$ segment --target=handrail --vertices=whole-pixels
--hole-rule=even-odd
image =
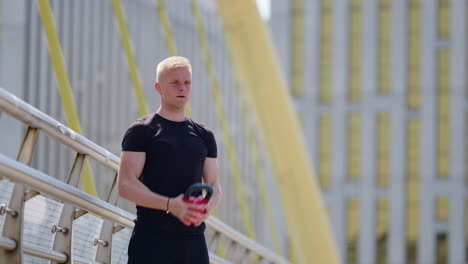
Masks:
[[[39,192],[48,194],[59,200],[72,204],[88,212],[94,213],[114,222],[122,225],[128,228],[134,228],[134,223],[135,215],[84,192],[46,174],[24,164],[10,158],[0,153],[0,170],[3,176],[8,178],[14,182],[26,185]]]
[[[0,170],[4,176],[17,183],[27,185],[42,193],[52,195],[56,198],[65,202],[73,204],[88,212],[91,212],[128,228],[133,228],[134,224],[133,220],[136,216],[108,203],[60,181],[30,167],[5,156],[0,153]],[[24,248],[25,253],[34,256],[43,258],[61,263],[67,261],[67,256],[62,253],[36,247],[32,245],[25,245]],[[16,241],[6,238],[0,237],[0,248],[11,250],[16,247]],[[211,253],[210,254],[210,259],[212,263],[226,264],[231,263]]]
[[[120,158],[81,135],[72,130],[58,121],[52,118],[41,111],[0,87],[0,110],[10,115],[28,125],[40,129],[46,134],[61,143],[80,153],[88,155],[99,162],[103,165],[117,172],[119,168]]]
[[[61,263],[65,262],[68,258],[65,254],[48,249],[45,249],[34,245],[30,245],[26,244],[24,247],[24,252],[29,255],[49,260],[56,262]],[[6,238],[0,237],[0,248],[8,250],[13,250],[17,246],[15,240],[8,239]],[[86,261],[88,262],[79,261],[75,259],[73,262],[75,264],[98,264],[100,263]],[[227,262],[213,262],[214,264],[219,263],[223,264]],[[218,260],[216,255],[214,259]]]
[[[73,204],[82,209],[129,228],[133,228],[134,224],[135,215],[90,195],[63,182],[5,156],[0,153],[0,169],[2,175],[15,181],[31,187],[37,191],[50,194],[60,200]],[[61,143],[80,153],[88,155],[102,164],[118,172],[120,158],[86,138],[76,133],[64,125],[0,87],[0,111],[4,112],[32,127],[40,129],[46,134]],[[251,240],[239,232],[230,227],[211,215],[206,221],[207,225],[228,238],[265,259],[275,263],[290,263],[270,250]]]
[[[100,216],[128,228],[133,228],[134,224],[133,220],[136,216],[124,210],[88,194],[63,182],[26,165],[10,158],[0,153],[0,171],[2,175],[15,182],[29,186],[33,189],[52,196],[67,203],[73,204],[82,209]],[[209,226],[215,230],[221,232],[239,244],[265,258],[266,259],[275,263],[288,263],[288,261],[274,254],[268,249],[254,242],[232,228],[215,218],[210,216],[206,221]]]
[[[224,235],[235,241],[244,247],[249,249],[268,260],[274,263],[289,263],[289,261],[282,257],[275,254],[269,249],[260,245],[247,237],[243,234],[235,230],[218,219],[210,216],[205,222],[208,225],[215,230],[222,231]]]
[[[210,263],[215,264],[230,264],[232,263],[228,261],[210,252],[209,251],[209,255]]]

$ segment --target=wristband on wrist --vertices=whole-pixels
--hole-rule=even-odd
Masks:
[[[168,196],[166,207],[166,214],[169,214],[170,213],[169,206],[169,202],[171,198],[169,197]]]

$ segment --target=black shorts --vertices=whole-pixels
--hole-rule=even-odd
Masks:
[[[205,238],[203,233],[197,234],[177,234],[154,232],[143,230],[135,226],[129,243],[128,254],[128,264],[190,264],[209,264],[209,260],[208,251]]]

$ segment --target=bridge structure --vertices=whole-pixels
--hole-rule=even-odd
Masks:
[[[156,63],[169,56],[180,55],[189,58],[193,67],[191,96],[186,115],[211,128],[217,140],[220,178],[224,197],[208,222],[207,236],[212,263],[266,263],[459,264],[468,262],[468,4],[465,0],[313,0],[235,0],[100,0],[63,1],[59,0],[0,0],[0,263],[124,263],[135,212],[135,205],[117,197],[115,183],[123,134],[134,120],[159,108],[159,99],[154,88]],[[264,3],[260,11],[255,2]]]
[[[225,194],[217,213],[206,220],[211,263],[311,263],[339,263],[327,218],[315,180],[296,114],[265,23],[260,17],[253,1],[224,2],[220,1],[128,1],[114,0],[97,2],[89,1],[68,2],[40,0],[2,3],[3,34],[1,39],[9,52],[2,52],[2,57],[11,62],[7,68],[16,74],[9,75],[3,70],[0,105],[2,124],[2,153],[0,157],[0,263],[125,263],[127,246],[135,216],[133,206],[119,198],[115,184],[120,160],[117,156],[123,130],[133,120],[154,110],[157,103],[152,86],[156,61],[168,56],[181,55],[189,58],[193,66],[194,91],[187,115],[208,125],[215,133],[219,143],[221,180]],[[251,67],[262,69],[262,75],[252,74]],[[286,135],[290,138],[287,142],[278,140]]]
[[[4,216],[2,234],[0,238],[0,246],[3,250],[1,256],[2,263],[22,263],[26,254],[59,263],[123,263],[125,257],[130,231],[134,226],[135,215],[115,206],[118,198],[116,182],[120,158],[86,138],[78,134],[71,129],[1,88],[0,93],[0,109],[23,123],[28,127],[17,156],[16,160],[1,154],[0,159],[0,169],[2,177],[2,199],[10,202],[0,204],[0,214]],[[291,263],[271,250],[257,243],[211,215],[206,222],[210,230],[210,238],[208,242],[212,252],[216,252],[221,240],[225,242],[226,248],[222,258],[213,253],[209,254],[212,263],[242,263],[254,260],[271,263]],[[35,169],[30,167],[39,132],[43,133],[77,153],[66,182],[63,182]],[[86,159],[93,159],[116,173],[106,200],[102,200],[83,191],[78,188],[83,175]],[[53,207],[58,216],[54,224],[33,218],[40,217],[37,212],[47,210],[47,206]],[[89,248],[94,245],[95,260],[88,250],[86,255],[76,254],[79,245]],[[34,232],[43,229],[48,230],[51,234],[43,234]],[[79,235],[97,236],[92,241]],[[47,245],[52,237],[53,245],[50,249]],[[95,225],[92,230],[86,228],[87,224]],[[80,221],[87,216],[87,220]]]

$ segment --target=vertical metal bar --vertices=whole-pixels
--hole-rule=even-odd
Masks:
[[[436,164],[437,160],[437,156],[433,147],[437,141],[437,123],[434,119],[437,113],[437,104],[433,102],[437,95],[437,80],[436,76],[437,64],[437,59],[435,50],[437,39],[437,15],[437,0],[420,0],[420,21],[421,25],[420,58],[420,91],[424,86],[424,96],[419,96],[420,100],[419,121],[420,119],[420,134],[419,138],[420,144],[420,172],[419,215],[419,231],[417,250],[417,263],[423,264],[432,262],[434,254],[433,253],[436,245],[435,238],[434,208],[433,203],[435,187],[435,181],[436,173],[433,166],[427,166],[427,164]]]
[[[98,247],[95,260],[99,263],[111,263],[112,249],[112,238],[114,227],[114,222],[108,220],[104,220],[100,235],[99,240],[107,242],[106,244],[98,243]],[[116,174],[110,191],[107,200],[107,202],[113,205],[116,205],[118,198],[117,178],[117,174]]]
[[[451,5],[452,12],[451,19],[451,39],[450,43],[451,65],[451,78],[452,90],[451,95],[452,99],[451,110],[452,115],[450,125],[452,126],[451,130],[451,151],[450,156],[452,177],[454,178],[453,185],[450,189],[454,191],[450,193],[450,204],[451,212],[449,221],[448,264],[463,263],[463,259],[467,257],[465,249],[466,246],[464,242],[465,239],[464,224],[468,219],[464,220],[464,195],[468,194],[464,189],[466,186],[464,182],[465,177],[463,172],[466,165],[466,150],[467,143],[464,139],[468,133],[465,123],[466,121],[464,107],[464,102],[466,97],[462,96],[467,86],[468,71],[467,70],[467,51],[468,21],[468,2],[464,1],[452,0]]]
[[[16,247],[14,250],[8,251],[0,249],[0,263],[22,264],[23,248],[23,232],[24,210],[24,204],[25,186],[21,184],[15,184],[10,200],[8,208],[16,212],[16,215],[6,214],[2,232],[2,236],[6,238],[16,240]],[[17,156],[17,160],[30,166],[36,143],[38,132],[37,128],[28,127],[28,129],[24,138]]]
[[[348,74],[347,67],[336,67],[339,65],[347,65],[348,51],[348,40],[346,27],[343,27],[346,23],[348,15],[346,5],[341,1],[322,0],[321,3],[321,41],[320,45],[321,63],[319,77],[320,90],[318,93],[319,102],[330,105],[332,118],[332,149],[331,158],[333,166],[331,171],[332,179],[333,192],[335,196],[331,205],[331,212],[334,229],[335,237],[338,244],[339,255],[344,259],[347,245],[345,233],[346,201],[345,189],[347,185],[346,182],[346,124],[347,106],[346,97],[342,95],[346,88],[347,74]],[[326,28],[329,22],[331,28]],[[330,49],[325,47],[330,45]]]
[[[220,242],[220,237],[221,233],[217,231],[214,231],[210,240],[209,240],[207,244],[209,249],[215,248],[216,250],[217,246],[219,240]]]
[[[360,197],[361,203],[360,210],[360,223],[358,253],[358,263],[373,263],[375,260],[375,207],[375,190],[376,186],[375,182],[376,160],[377,155],[375,145],[376,140],[375,125],[375,107],[368,103],[362,104],[361,145],[361,154],[360,163],[361,171],[361,181],[360,185],[361,191]],[[377,44],[375,36],[377,32],[377,16],[378,5],[377,1],[362,1],[361,6],[361,19],[360,32],[368,32],[360,35],[362,39],[360,42],[361,56],[360,69],[361,76],[360,87],[361,91],[360,95],[362,102],[376,102],[375,96],[377,84],[376,79],[372,77],[377,75],[377,62],[376,58],[378,53]]]
[[[236,257],[236,253],[237,249],[238,249],[237,244],[234,240],[231,240],[231,241],[227,247],[225,252],[225,256],[223,256],[227,259],[232,259]]]
[[[98,247],[96,255],[96,262],[101,263],[111,263],[112,251],[112,239],[114,224],[114,222],[108,220],[104,220],[99,239],[99,241],[104,241],[105,243],[95,243]]]
[[[52,232],[56,233],[53,246],[53,250],[59,252],[66,254],[68,257],[65,263],[68,264],[73,264],[73,256],[72,252],[73,242],[73,237],[72,233],[73,229],[73,223],[75,211],[75,207],[71,204],[64,204],[60,219],[57,225],[53,225]],[[86,158],[86,155],[78,153],[75,158],[74,163],[71,169],[67,183],[74,187],[78,187],[83,171]],[[51,263],[57,263],[56,261]]]
[[[390,101],[392,107],[390,107],[390,140],[391,144],[390,155],[390,166],[391,170],[389,176],[390,186],[388,191],[389,201],[389,233],[387,249],[388,251],[387,263],[405,263],[405,221],[404,223],[405,193],[404,189],[405,183],[405,173],[406,158],[404,154],[406,150],[405,135],[406,118],[405,114],[406,110],[406,90],[408,77],[407,72],[408,51],[407,46],[408,38],[407,29],[408,25],[407,20],[407,15],[400,15],[408,13],[408,0],[393,0],[391,3],[391,28],[392,28],[390,48],[392,54],[401,54],[401,56],[392,56],[391,71],[390,75],[392,99]]]

